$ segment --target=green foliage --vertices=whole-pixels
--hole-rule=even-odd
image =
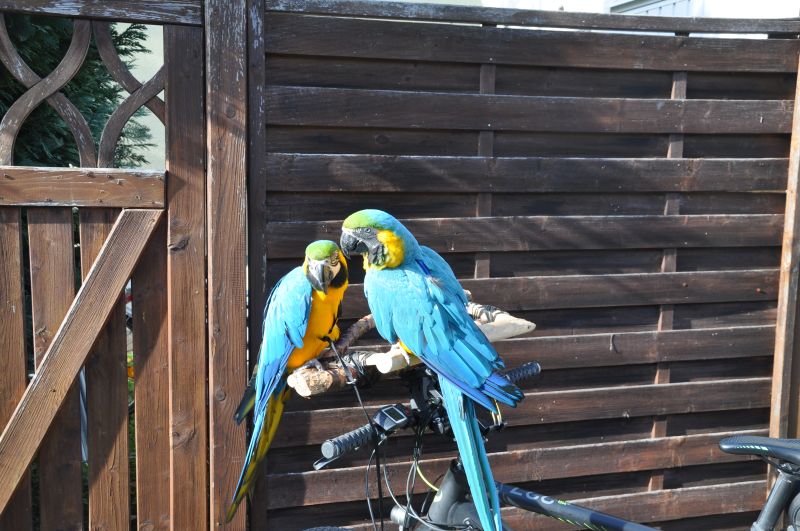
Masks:
[[[20,165],[51,166],[80,165],[77,147],[68,126],[48,104],[44,103],[33,111],[21,128],[14,150],[14,163]],[[6,21],[12,40],[25,62],[41,77],[48,75],[60,62],[69,46],[73,28],[73,22],[64,18],[34,17],[6,14]],[[61,91],[77,107],[88,123],[96,144],[108,118],[126,93],[112,78],[103,64],[93,42],[84,63],[76,75]],[[147,162],[141,153],[142,149],[151,146],[149,129],[134,118],[127,123],[115,152],[115,167],[137,167]],[[143,26],[135,24],[120,32],[112,27],[112,39],[123,61],[130,65],[134,54],[148,51],[143,46],[145,35]],[[4,67],[0,67],[0,115],[4,115],[8,109],[26,90]]]

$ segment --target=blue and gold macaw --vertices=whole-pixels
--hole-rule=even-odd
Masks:
[[[498,498],[474,407],[475,402],[497,414],[498,401],[513,407],[524,396],[519,389],[497,372],[505,366],[496,351],[465,310],[467,299],[450,266],[435,251],[420,245],[411,233],[393,216],[378,210],[362,210],[351,215],[344,221],[340,243],[344,255],[363,254],[365,270],[364,291],[378,331],[383,338],[393,343],[399,340],[404,348],[420,358],[427,366],[438,374],[441,391],[476,508],[484,531],[502,530]]]
[[[245,495],[250,492],[259,462],[264,458],[276,432],[290,389],[286,386],[288,373],[307,364],[317,363],[317,357],[326,348],[329,339],[335,341],[339,336],[338,320],[341,302],[348,284],[348,272],[346,260],[335,242],[326,240],[312,242],[306,249],[304,262],[280,279],[269,296],[264,313],[263,336],[256,369],[235,416],[236,421],[240,422],[251,408],[254,412],[253,430],[243,467],[233,499],[227,514],[227,521],[231,520]]]

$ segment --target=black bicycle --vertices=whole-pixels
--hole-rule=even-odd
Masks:
[[[452,438],[446,412],[443,406],[436,375],[422,365],[403,370],[401,376],[410,387],[411,397],[409,404],[396,404],[382,407],[367,424],[324,442],[321,448],[323,458],[314,463],[315,469],[321,469],[344,455],[364,447],[372,447],[367,473],[374,457],[379,456],[381,447],[392,434],[401,429],[414,430],[417,438],[406,491],[411,494],[419,470],[418,461],[421,455],[422,434],[429,431]],[[753,436],[736,436],[720,440],[720,448],[727,453],[758,456],[776,469],[777,478],[757,520],[751,525],[751,531],[773,531],[778,521],[785,512],[787,531],[800,531],[800,441]],[[454,458],[438,487],[433,485],[418,511],[413,507],[411,495],[407,496],[408,503],[402,504],[391,490],[388,478],[384,475],[387,490],[395,504],[390,513],[390,519],[402,531],[482,530],[477,514],[469,495],[469,488],[459,460]],[[497,482],[496,486],[502,503],[557,519],[572,527],[580,527],[596,531],[655,531],[653,528],[521,488]],[[541,369],[538,363],[532,362],[506,373],[507,377],[515,383],[538,376]],[[498,422],[482,426],[485,435],[502,428],[503,424]],[[312,531],[333,531],[340,528],[324,527]],[[435,495],[429,504],[430,494],[435,488]],[[367,484],[367,501],[369,505],[370,495]],[[375,519],[370,505],[370,515]],[[512,529],[504,523],[504,529]]]

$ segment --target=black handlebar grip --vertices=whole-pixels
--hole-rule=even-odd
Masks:
[[[538,377],[541,371],[541,365],[537,362],[529,362],[506,373],[505,372],[505,377],[513,383],[517,383],[526,379]]]
[[[369,423],[365,425],[349,432],[325,441],[321,447],[321,452],[325,458],[332,459],[353,451],[367,443],[372,438],[372,427]]]

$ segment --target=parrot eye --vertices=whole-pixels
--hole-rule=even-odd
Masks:
[[[330,264],[333,268],[339,264],[339,258],[338,253],[334,253],[329,257]]]

